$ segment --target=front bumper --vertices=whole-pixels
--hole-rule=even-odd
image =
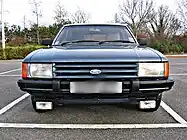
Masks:
[[[70,81],[51,80],[39,80],[29,79],[27,80],[21,79],[17,81],[18,85],[22,91],[25,91],[31,94],[35,94],[43,96],[55,96],[53,95],[63,96],[69,94],[70,94]],[[169,77],[167,80],[141,80],[137,79],[125,81],[122,81],[123,85],[122,87],[123,89],[123,95],[143,94],[157,93],[160,93],[171,89],[174,84],[174,83],[173,79]]]
[[[107,104],[128,103],[135,103],[135,104],[139,101],[148,99],[155,100],[158,95],[159,94],[163,92],[171,89],[174,84],[174,82],[172,78],[168,78],[167,80],[137,80],[139,79],[134,80],[122,81],[123,82],[122,86],[123,90],[123,92],[119,94],[71,94],[70,91],[70,81],[50,80],[25,80],[21,79],[17,82],[20,89],[27,92],[36,97],[36,100],[40,101],[43,100],[47,101],[51,101],[55,104]]]

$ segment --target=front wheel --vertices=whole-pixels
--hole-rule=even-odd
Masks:
[[[161,93],[157,95],[155,101],[154,99],[155,103],[155,107],[153,108],[142,108],[140,107],[140,103],[139,101],[139,105],[138,109],[141,111],[149,112],[153,112],[157,110],[159,108],[162,98],[162,93]],[[148,101],[150,100],[146,100],[144,101]]]

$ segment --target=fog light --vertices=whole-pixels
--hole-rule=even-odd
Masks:
[[[154,100],[150,100],[146,101],[140,101],[139,105],[140,109],[147,109],[156,108],[156,101]]]
[[[52,102],[36,102],[36,109],[45,110],[51,110],[53,106],[52,107]]]

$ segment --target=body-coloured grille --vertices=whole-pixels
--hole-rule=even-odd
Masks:
[[[71,79],[90,79],[94,78],[111,79],[118,79],[135,78],[137,77],[138,69],[138,64],[136,63],[130,62],[132,63],[120,62],[63,62],[59,63],[55,63],[53,66],[53,73],[54,78]],[[99,74],[91,74],[90,70],[99,70],[102,72]]]

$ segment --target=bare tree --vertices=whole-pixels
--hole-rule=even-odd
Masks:
[[[86,11],[82,10],[78,7],[77,11],[73,14],[72,15],[72,22],[75,23],[85,23],[89,22],[90,16],[90,14],[85,12]]]
[[[37,41],[38,45],[40,43],[39,30],[39,18],[43,16],[42,15],[40,8],[40,4],[43,3],[37,0],[30,0],[29,2],[33,7],[32,13],[35,15],[36,19],[36,24],[35,22],[36,25],[36,29]]]
[[[125,22],[129,23],[130,21],[130,24],[134,33],[135,34],[136,34],[142,30],[143,26],[148,23],[150,19],[153,15],[154,4],[152,0],[125,0],[122,2],[124,3],[119,6],[119,11],[118,15],[120,22],[126,23]]]
[[[119,17],[118,13],[115,13],[114,18],[114,23],[120,23],[121,22]]]
[[[179,0],[178,3],[178,12],[181,19],[181,21],[183,25],[185,31],[186,33],[187,27],[187,0]]]
[[[175,14],[170,11],[168,6],[161,5],[161,7],[160,5],[157,11],[154,11],[154,15],[151,20],[150,23],[151,29],[152,29],[151,31],[156,38],[161,39],[167,38],[172,36],[176,34],[176,32],[180,29],[181,25],[181,24],[179,20],[176,15],[177,14]]]
[[[64,7],[60,2],[59,0],[56,5],[56,8],[54,12],[55,14],[55,16],[53,17],[55,21],[58,25],[62,25],[66,23],[67,22],[69,22],[68,16],[68,12],[66,11]]]

